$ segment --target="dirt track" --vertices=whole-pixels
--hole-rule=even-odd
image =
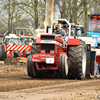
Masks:
[[[4,65],[0,64],[0,100],[3,94],[4,95],[8,95],[8,98],[5,100],[96,100],[96,96],[100,94],[100,79],[96,79],[82,80],[72,80],[68,79],[54,78],[40,78],[42,79],[36,78],[33,79],[27,76],[27,74],[26,65],[22,66],[18,65]]]

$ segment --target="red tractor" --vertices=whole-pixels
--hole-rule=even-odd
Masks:
[[[46,72],[51,74],[51,72],[55,73],[63,77],[64,78],[68,77],[67,76],[79,79],[84,79],[86,75],[87,57],[87,48],[85,42],[80,39],[75,38],[77,37],[71,38],[69,38],[69,37],[71,33],[71,24],[66,20],[59,20],[63,22],[62,24],[66,24],[67,25],[66,36],[66,43],[65,48],[62,47],[63,43],[63,42],[62,38],[61,38],[56,35],[52,33],[53,34],[42,34],[38,39],[37,37],[36,45],[40,48],[36,49],[31,49],[31,51],[32,55],[28,56],[27,61],[27,68],[28,76],[33,77],[31,78],[37,77],[41,77],[42,74],[40,73],[44,72],[42,73]],[[53,24],[51,26],[51,30],[53,30],[52,28]],[[31,46],[34,47],[34,44]],[[54,21],[53,23],[55,23]]]

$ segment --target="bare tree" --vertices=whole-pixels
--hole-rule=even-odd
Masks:
[[[1,0],[0,2],[1,6],[0,4],[1,9],[0,16],[0,20],[2,23],[2,25],[6,24],[8,27],[8,32],[11,33],[13,29],[12,30],[13,24],[17,19],[19,15],[23,15],[27,18],[29,19],[33,19],[35,22],[35,28],[37,28],[39,22],[44,20],[45,18],[45,8],[46,0]],[[77,21],[81,21],[83,25],[85,25],[87,31],[87,24],[88,20],[87,17],[87,12],[90,11],[92,12],[90,13],[100,13],[100,0],[57,0],[55,0],[59,2],[60,1],[58,4],[61,15],[62,18],[66,18],[67,19],[72,23],[77,23]],[[61,2],[62,1],[62,4]]]
[[[2,6],[2,11],[0,16],[3,16],[1,18],[2,22],[6,24],[8,27],[8,34],[13,32],[13,25],[14,21],[18,18],[19,13],[21,12],[17,5],[18,4],[17,0],[3,0],[2,3],[3,3]]]
[[[20,2],[18,5],[23,11],[29,14],[29,17],[30,15],[33,20],[34,18],[35,24],[35,28],[39,27],[38,26],[38,23],[41,18],[43,22],[44,18],[45,19],[44,15],[45,17],[45,0],[25,0],[27,1]]]
[[[62,5],[61,3],[59,7],[62,18],[70,19],[68,20],[72,23],[77,23],[77,21],[81,21],[82,23],[86,28],[86,31],[88,26],[87,22],[88,24],[88,19],[87,12],[90,12],[92,8],[93,10],[94,8],[94,12],[92,10],[92,13],[96,13],[100,13],[100,0],[63,0],[63,1]]]
[[[7,27],[8,25],[8,33],[12,33],[13,31],[13,23],[17,20],[19,15],[23,15],[27,17],[26,18],[34,19],[35,23],[35,28],[39,27],[38,26],[38,21],[41,20],[43,21],[45,18],[45,0],[23,0],[25,1],[21,0],[17,1],[19,0],[3,0],[1,1],[0,1],[2,12],[1,10],[0,16],[1,16],[0,18],[1,22],[5,24]]]

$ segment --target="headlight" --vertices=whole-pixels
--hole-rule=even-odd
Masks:
[[[50,53],[54,53],[54,50],[50,50]]]
[[[45,50],[41,50],[41,53],[45,53]]]

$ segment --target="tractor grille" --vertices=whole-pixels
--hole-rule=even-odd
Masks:
[[[41,36],[41,39],[55,39],[55,36]]]
[[[50,50],[54,50],[55,47],[54,44],[41,44],[41,50],[45,50],[45,53],[50,53]]]

